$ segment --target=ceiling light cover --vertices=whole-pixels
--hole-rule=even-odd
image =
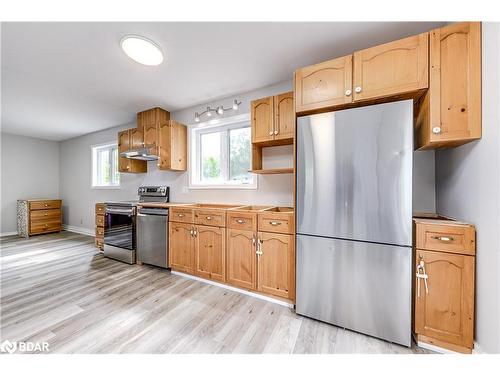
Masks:
[[[125,54],[135,61],[141,64],[149,66],[155,66],[161,64],[163,61],[163,54],[160,47],[154,42],[144,37],[136,35],[129,35],[124,37],[123,37],[120,44]]]

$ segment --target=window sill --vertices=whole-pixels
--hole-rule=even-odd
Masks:
[[[256,190],[257,188],[257,184],[255,183],[256,184],[242,185],[189,185],[188,188],[190,190]]]
[[[121,186],[119,185],[117,186],[91,186],[91,189],[98,190],[120,190],[121,188]]]

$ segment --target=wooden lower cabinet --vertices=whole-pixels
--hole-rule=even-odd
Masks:
[[[293,235],[273,233],[258,232],[258,252],[257,268],[258,282],[257,280],[258,291],[277,296],[293,300],[295,297],[294,282],[295,276],[295,267],[294,244]]]
[[[233,229],[227,229],[227,283],[247,289],[256,290],[257,286],[257,272],[256,236],[255,232],[247,230]]]
[[[416,266],[423,260],[428,278],[428,294],[421,280],[420,283],[420,296],[415,291],[415,332],[419,335],[431,337],[443,342],[471,349],[473,345],[474,291],[474,277],[475,257],[473,256],[424,250],[416,250]]]
[[[174,270],[190,274],[194,274],[194,251],[195,241],[193,235],[193,224],[185,223],[169,222],[169,261],[170,267]]]
[[[225,262],[226,254],[225,228],[218,227],[197,225],[194,229],[195,247],[195,275],[205,278],[224,282],[226,278]]]
[[[103,203],[96,203],[95,208],[95,215],[96,219],[95,224],[95,244],[101,251],[103,250],[104,242],[104,232],[105,210],[105,204]]]

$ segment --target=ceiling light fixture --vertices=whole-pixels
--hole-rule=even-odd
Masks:
[[[149,66],[155,66],[161,64],[164,58],[160,46],[148,38],[136,35],[128,35],[123,37],[120,43],[121,47],[125,54],[138,63]]]
[[[214,114],[221,116],[227,111],[234,110],[238,110],[239,106],[243,103],[241,101],[239,102],[238,100],[234,99],[232,106],[233,107],[224,108],[224,106],[218,106],[214,109],[209,106],[207,107],[205,111],[198,113],[200,112],[195,112],[194,121],[196,122],[200,122],[202,116],[205,115],[208,117],[210,117]]]

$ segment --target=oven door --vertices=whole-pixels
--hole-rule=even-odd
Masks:
[[[135,208],[133,207],[120,208],[116,207],[106,207],[104,237],[104,244],[113,246],[129,250],[135,250]]]

